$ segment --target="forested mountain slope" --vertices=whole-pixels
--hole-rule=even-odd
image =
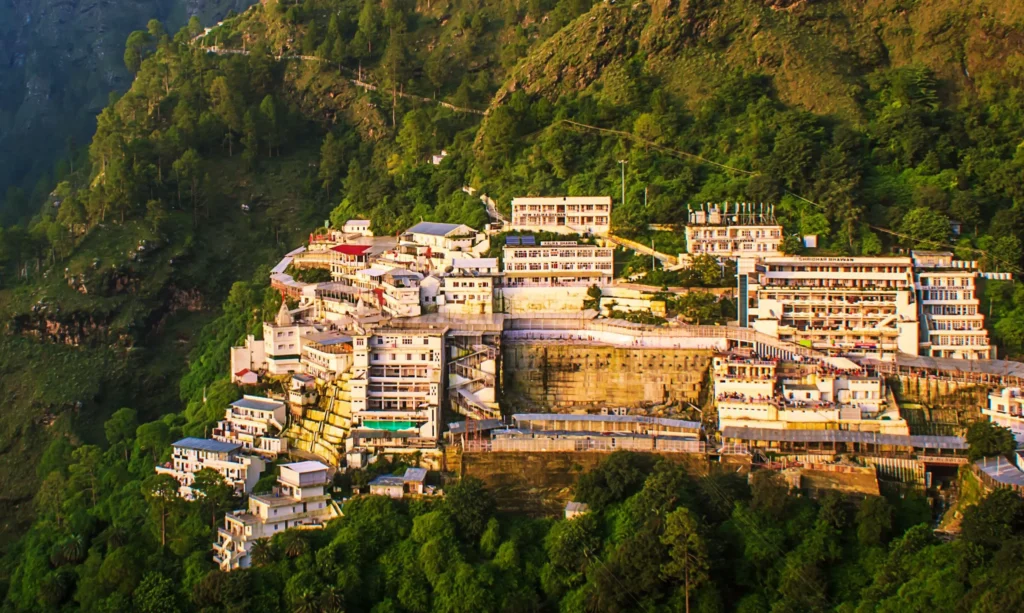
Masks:
[[[513,195],[619,193],[620,160],[626,160],[626,203],[615,203],[615,232],[647,238],[647,223],[680,221],[688,203],[730,199],[774,203],[788,231],[819,234],[823,253],[876,253],[893,248],[948,245],[991,270],[1020,270],[1024,111],[1021,66],[1022,9],[1015,2],[771,2],[748,0],[594,4],[581,0],[502,2],[308,0],[298,3],[267,0],[205,36],[195,27],[170,35],[133,34],[126,55],[138,72],[129,92],[101,112],[87,160],[53,187],[55,196],[33,201],[33,220],[0,231],[0,322],[0,396],[6,407],[0,434],[0,502],[7,543],[34,520],[40,481],[78,480],[35,529],[82,540],[97,566],[113,551],[96,539],[114,525],[135,533],[140,516],[81,508],[92,475],[104,474],[126,508],[140,509],[139,483],[174,435],[203,432],[237,390],[227,382],[227,347],[243,338],[280,299],[265,289],[266,267],[324,221],[367,215],[379,233],[393,233],[423,219],[483,224],[487,218],[479,201],[461,191],[466,184],[487,191],[504,207]],[[1018,356],[1024,349],[1024,294],[1007,283],[988,285],[985,305],[1004,353]],[[82,444],[109,444],[103,421],[126,405],[136,410],[144,429],[113,437],[126,446],[100,465],[100,450]],[[28,576],[66,582],[70,575],[37,555]],[[159,555],[151,540],[115,560],[123,567]],[[191,555],[207,528],[191,524],[179,549]],[[31,582],[21,590],[17,606],[27,609],[41,587]],[[963,222],[963,235],[950,237],[950,218]],[[442,148],[450,154],[438,167],[427,161]],[[101,599],[96,591],[80,596],[92,604]],[[160,562],[173,570],[181,560],[171,557]]]
[[[153,18],[176,30],[195,15],[208,25],[223,17],[229,10],[242,11],[252,2],[248,0],[141,0],[129,2],[102,2],[98,0],[14,0],[0,3],[0,220],[16,220],[33,211],[39,197],[50,191],[55,173],[68,172],[95,129],[95,116],[107,103],[110,92],[127,90],[132,79],[123,62],[124,40],[132,30],[141,29]]]

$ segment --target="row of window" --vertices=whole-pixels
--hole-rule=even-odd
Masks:
[[[573,249],[515,249],[505,255],[507,259],[518,259],[527,258],[534,259],[539,258],[552,259],[557,258],[578,260],[576,259],[594,259],[607,258],[609,259],[613,257],[612,250],[595,247],[590,249],[577,248]]]

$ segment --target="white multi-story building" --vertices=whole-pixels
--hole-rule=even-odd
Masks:
[[[912,255],[915,268],[917,296],[920,307],[920,355],[971,360],[995,359],[995,348],[990,342],[984,323],[984,316],[979,310],[980,303],[976,291],[977,270],[974,262],[955,260],[951,252],[913,251]]]
[[[263,322],[263,341],[268,373],[275,375],[286,374],[300,371],[302,337],[306,334],[315,331],[315,327],[310,323],[295,318],[283,301],[281,307],[273,322]]]
[[[909,434],[908,426],[896,407],[888,405],[884,381],[878,376],[868,376],[856,371],[841,371],[824,364],[787,364],[772,360],[726,354],[714,357],[712,371],[715,389],[715,402],[720,429],[732,426],[777,429],[834,429],[864,431],[891,434]]]
[[[499,275],[497,258],[473,258],[471,259],[454,259],[451,267],[442,278],[437,301],[439,312],[450,314],[493,314],[493,305],[495,282]]]
[[[330,250],[330,267],[332,279],[337,282],[343,281],[348,276],[368,267],[371,246],[358,244],[342,244],[333,246]]]
[[[347,220],[343,226],[343,233],[351,235],[356,235],[366,237],[374,237],[373,233],[371,230],[371,224],[370,220]]]
[[[409,317],[421,315],[420,291],[419,284],[423,276],[420,273],[400,268],[373,267],[359,271],[350,278],[355,292],[354,298],[378,309],[382,312],[393,317]]]
[[[402,236],[402,241],[429,248],[435,251],[455,253],[471,253],[488,244],[486,235],[464,224],[455,224],[431,222],[420,222],[407,230]]]
[[[226,572],[251,566],[252,544],[259,540],[272,538],[275,534],[288,529],[318,529],[340,515],[339,509],[325,489],[330,483],[330,468],[321,463],[312,460],[279,466],[278,484],[270,494],[254,494],[249,497],[248,509],[235,511],[226,514],[224,527],[218,529],[217,540],[213,546],[214,560],[222,571]]]
[[[916,356],[919,342],[918,318],[912,260],[906,257],[815,257],[784,256],[763,258],[755,281],[750,284],[750,324],[755,330],[783,340],[814,348],[832,354],[844,354],[890,359],[900,352]]]
[[[1018,440],[1024,440],[1024,395],[1019,388],[1008,387],[1002,389],[998,392],[989,394],[988,399],[988,406],[982,409],[982,414],[988,417],[991,422],[1010,429]]]
[[[272,459],[288,450],[287,440],[281,434],[285,427],[287,416],[287,409],[285,403],[265,397],[244,395],[243,398],[230,404],[225,413],[225,418],[216,425],[212,432],[212,439],[227,443],[237,443],[247,452],[254,452]]]
[[[216,471],[239,492],[251,492],[266,464],[260,457],[241,455],[242,444],[190,437],[179,440],[172,444],[172,461],[155,469],[158,474],[167,474],[172,476],[180,483],[179,494],[186,499],[193,499],[192,485],[195,473],[206,468]]]
[[[707,254],[720,258],[765,257],[779,256],[783,235],[782,226],[775,221],[773,207],[749,203],[725,203],[702,206],[700,210],[690,210],[686,229],[687,251],[691,256]]]
[[[595,245],[583,244],[576,241],[544,241],[540,245],[508,244],[503,248],[504,287],[545,286],[609,285],[614,277],[613,249]]]
[[[341,373],[347,372],[353,364],[352,341],[351,336],[334,332],[313,333],[305,337],[301,361],[303,369],[306,373],[323,381],[332,381]]]
[[[606,196],[564,197],[518,197],[512,199],[512,230],[539,231],[543,230],[564,233],[577,233],[606,234],[610,231],[612,199]]]
[[[354,429],[349,440],[352,447],[409,449],[435,447],[440,431],[440,413],[445,362],[445,335],[448,328],[424,326],[408,328],[386,327],[377,329],[371,334],[353,335],[353,350],[354,360],[351,397]]]

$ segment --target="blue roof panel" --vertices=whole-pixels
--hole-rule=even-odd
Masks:
[[[460,224],[455,224],[432,222],[420,222],[409,229],[408,232],[413,233],[425,234],[437,236],[445,236],[460,227]]]
[[[239,449],[242,445],[235,443],[229,443],[208,439],[188,437],[173,443],[173,447],[177,447],[202,451],[224,453]]]

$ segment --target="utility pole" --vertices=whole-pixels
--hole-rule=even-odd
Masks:
[[[622,205],[625,206],[625,193],[624,172],[624,168],[627,161],[626,159],[621,159],[617,161],[620,163],[621,173],[622,197]]]
[[[645,186],[644,195],[644,205],[645,209],[647,207],[648,191],[648,186]]]

